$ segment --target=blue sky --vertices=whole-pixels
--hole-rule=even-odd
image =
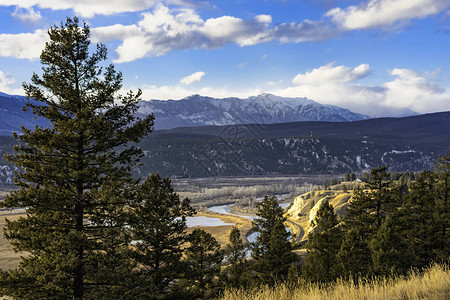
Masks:
[[[171,0],[78,0],[0,0],[0,91],[12,94],[22,94],[21,83],[30,79],[33,71],[40,72],[39,55],[47,38],[47,28],[75,15],[89,23],[93,42],[104,42],[109,50],[109,59],[124,75],[124,90],[142,88],[144,99],[179,99],[194,94],[216,97],[246,97],[264,92],[289,97],[307,97],[324,104],[332,104],[374,116],[399,115],[407,109],[422,113],[450,110],[450,0],[223,0],[207,1]]]

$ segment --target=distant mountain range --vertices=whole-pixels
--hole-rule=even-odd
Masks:
[[[247,125],[211,126],[184,128],[156,131],[140,143],[144,152],[142,174],[158,172],[166,176],[196,177],[295,174],[339,174],[363,171],[386,164],[391,172],[420,171],[427,169],[433,169],[435,160],[440,156],[447,154],[450,149],[450,111],[402,118],[381,118],[350,122],[300,122],[264,125],[257,124]]]
[[[0,92],[0,135],[11,135],[13,131],[20,131],[20,127],[23,126],[27,128],[32,128],[36,125],[41,125],[46,126],[50,123],[46,120],[41,118],[34,119],[35,116],[29,111],[24,111],[22,109],[27,101],[24,96],[20,96],[10,95]]]
[[[137,115],[142,116],[147,115],[153,112],[156,118],[155,129],[170,129],[178,127],[186,127],[212,125],[259,124],[267,124],[302,121],[317,121],[344,122],[368,119],[368,116],[352,112],[350,110],[331,105],[323,105],[306,98],[285,98],[267,94],[242,99],[238,98],[229,98],[219,99],[195,95],[179,100],[169,100],[165,101],[159,100],[141,101]],[[36,125],[44,125],[48,124],[44,119],[35,119],[31,112],[24,112],[22,108],[26,102],[25,96],[14,96],[0,93],[0,135],[10,135],[12,131],[20,131],[20,125],[30,128]]]
[[[248,125],[206,126],[154,131],[138,145],[143,149],[142,167],[134,171],[142,177],[156,171],[164,176],[195,177],[314,174],[339,174],[363,171],[386,164],[391,172],[420,171],[427,169],[433,169],[435,160],[440,156],[447,154],[450,149],[450,111],[403,118],[382,118],[351,122],[298,122],[266,125],[254,124]],[[0,136],[0,183],[11,183],[14,167],[8,164],[2,157],[3,153],[11,152],[15,141],[11,136]]]
[[[238,98],[226,98],[220,99],[195,95],[179,100],[162,100],[141,101],[138,113],[142,115],[146,115],[153,112],[156,118],[155,129],[169,129],[179,127],[188,127],[210,125],[214,125],[218,126],[225,125],[248,124],[269,124],[291,122],[308,121],[347,122],[368,119],[368,116],[352,112],[350,110],[331,105],[324,105],[306,98],[288,98],[280,97],[270,94],[262,94],[244,99]]]
[[[323,105],[304,98],[283,98],[267,94],[245,99],[231,98],[221,99],[193,96],[177,101],[143,101],[138,114],[156,113],[156,128],[175,128],[155,131],[138,145],[143,149],[142,168],[135,172],[143,176],[156,171],[165,176],[200,177],[292,174],[316,174],[320,173],[337,174],[367,170],[378,165],[387,165],[392,172],[431,170],[435,159],[450,150],[450,112],[446,112],[399,118],[384,118],[372,119],[335,106]],[[0,183],[11,183],[14,168],[5,161],[2,155],[11,151],[15,141],[10,135],[13,130],[19,130],[20,125],[32,127],[37,123],[44,125],[46,120],[34,120],[32,113],[20,110],[26,101],[23,97],[0,94]],[[315,121],[288,122],[296,118]],[[222,126],[199,126],[205,123]]]

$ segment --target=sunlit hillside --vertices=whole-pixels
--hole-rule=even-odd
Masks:
[[[291,300],[303,299],[314,300],[336,299],[357,300],[366,299],[371,300],[380,299],[417,299],[440,300],[450,298],[450,271],[448,266],[443,266],[435,265],[421,274],[417,273],[413,273],[406,277],[386,278],[381,278],[371,281],[362,281],[357,283],[350,281],[339,281],[328,286],[321,286],[313,284],[297,283],[299,284],[282,284],[272,288],[266,286],[251,290],[236,290],[226,291],[221,299],[226,300]]]

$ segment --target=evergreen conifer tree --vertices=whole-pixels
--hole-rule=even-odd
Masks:
[[[344,179],[345,182],[349,182],[351,177],[350,178],[350,174],[348,173],[346,173]]]
[[[400,210],[400,216],[399,220],[403,226],[404,239],[408,242],[410,250],[413,254],[414,258],[411,265],[416,268],[422,268],[426,266],[436,259],[436,254],[433,249],[437,249],[437,236],[439,231],[438,224],[435,219],[436,203],[436,173],[429,171],[424,171],[417,177],[415,182],[411,185],[410,193]]]
[[[170,282],[177,278],[182,271],[181,262],[182,251],[181,247],[183,243],[187,242],[188,236],[186,232],[186,216],[192,216],[195,211],[191,207],[188,199],[181,200],[172,187],[170,179],[166,178],[162,179],[158,174],[151,174],[144,182],[136,187],[136,194],[134,200],[131,204],[130,219],[129,224],[133,241],[133,256],[138,264],[137,270],[132,273],[135,277],[136,297],[142,299],[148,298],[167,297],[167,288]]]
[[[346,227],[359,227],[360,229],[368,231],[372,236],[381,226],[381,224],[386,215],[396,212],[397,208],[402,204],[397,200],[398,193],[394,187],[393,182],[389,179],[391,175],[387,172],[387,168],[384,166],[371,170],[370,179],[366,184],[364,189],[358,188],[354,193],[347,210],[348,211],[345,223]]]
[[[241,287],[246,285],[247,279],[244,275],[246,266],[246,257],[247,247],[243,243],[240,231],[237,227],[233,227],[230,233],[229,238],[230,243],[225,247],[225,260],[228,265],[227,266],[221,275],[222,280],[222,284],[227,288],[236,288]]]
[[[435,251],[438,260],[442,262],[449,262],[450,258],[450,198],[450,150],[449,155],[441,157],[437,160],[436,171],[436,202],[435,219],[439,228],[437,236],[437,247]]]
[[[258,203],[257,208],[257,218],[253,221],[255,231],[259,233],[254,243],[252,243],[252,256],[256,261],[254,265],[254,269],[257,273],[259,278],[262,283],[273,284],[286,278],[291,264],[295,262],[296,257],[292,250],[292,246],[290,242],[291,234],[286,229],[283,223],[287,220],[283,215],[283,210],[279,205],[275,197],[270,198],[266,196],[262,202]]]
[[[224,254],[215,238],[210,233],[198,228],[193,230],[189,237],[190,246],[185,249],[185,266],[186,264],[185,276],[189,284],[190,294],[195,297],[203,297],[208,289],[210,293],[214,293],[214,280],[219,274]]]
[[[312,221],[313,231],[309,234],[306,246],[308,250],[308,254],[305,260],[305,264],[303,268],[303,273],[307,279],[320,282],[329,282],[338,277],[337,268],[337,259],[336,257],[341,245],[341,233],[335,213],[333,206],[326,201],[321,206],[317,212],[315,219]]]
[[[141,151],[132,145],[150,132],[153,124],[153,114],[142,120],[134,117],[141,92],[129,93],[125,96],[117,95],[121,88],[122,74],[116,71],[112,65],[101,68],[99,64],[107,58],[106,46],[100,44],[92,55],[89,54],[90,32],[88,25],[80,26],[77,18],[69,19],[59,27],[53,27],[48,31],[50,39],[40,57],[43,68],[42,77],[33,73],[32,83],[23,85],[28,100],[26,107],[39,117],[48,119],[52,125],[48,128],[22,129],[22,134],[13,134],[18,141],[15,152],[7,158],[20,169],[15,175],[15,182],[19,189],[6,197],[3,205],[8,208],[19,207],[26,209],[27,216],[16,221],[8,221],[5,234],[16,250],[27,252],[17,269],[1,273],[1,294],[20,299],[99,299],[125,297],[124,289],[129,282],[127,275],[134,267],[129,258],[129,238],[125,231],[128,200],[125,188],[133,182],[130,171],[138,162]]]
[[[382,226],[377,231],[370,241],[369,245],[371,252],[374,274],[387,276],[388,275],[392,275],[405,274],[410,268],[412,264],[412,256],[408,248],[407,241],[403,238],[402,231],[395,219],[388,215],[383,221]]]
[[[336,257],[338,263],[337,267],[341,276],[345,278],[351,278],[355,279],[366,276],[371,275],[372,266],[371,255],[368,242],[368,233],[364,229],[356,227],[350,228],[344,226],[342,243]]]
[[[373,270],[373,266],[369,244],[378,231],[387,215],[396,213],[401,203],[397,200],[398,192],[394,187],[392,180],[390,180],[391,174],[387,172],[387,167],[384,166],[372,169],[368,181],[363,188],[358,188],[354,191],[352,199],[347,209],[347,215],[344,220],[344,229],[345,233],[338,256],[342,273],[347,276],[351,275],[355,277],[362,275],[368,276]]]

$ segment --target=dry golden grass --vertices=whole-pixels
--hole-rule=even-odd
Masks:
[[[8,219],[12,221],[17,219],[22,216],[25,216],[25,213],[23,211],[19,212],[3,211],[0,215],[0,269],[5,270],[16,268],[19,264],[21,254],[23,257],[23,254],[17,253],[13,250],[12,246],[9,241],[4,238],[3,233],[3,229],[5,225],[6,221],[4,220]]]
[[[356,284],[351,281],[340,281],[328,287],[322,287],[312,284],[306,284],[290,285],[282,284],[274,288],[266,287],[249,291],[239,290],[226,291],[222,300],[290,300],[302,299],[317,300],[333,299],[360,300],[364,299],[368,300],[395,299],[416,299],[439,300],[450,299],[450,271],[448,267],[438,265],[434,265],[422,274],[414,273],[405,278],[384,278],[376,280],[364,282],[360,282]]]

